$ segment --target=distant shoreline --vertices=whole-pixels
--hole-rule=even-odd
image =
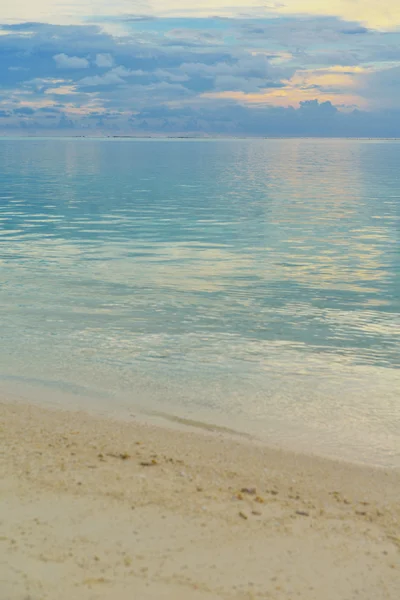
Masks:
[[[157,140],[161,141],[166,140],[184,140],[207,141],[254,140],[327,140],[332,141],[336,140],[349,141],[399,141],[400,137],[354,137],[332,136],[243,136],[215,135],[211,136],[177,135],[122,135],[70,135],[48,134],[41,135],[39,134],[27,134],[23,135],[12,133],[14,134],[0,134],[0,140],[5,139],[77,139],[100,140]]]

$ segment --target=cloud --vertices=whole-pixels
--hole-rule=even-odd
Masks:
[[[118,66],[107,72],[101,75],[97,75],[86,77],[79,81],[78,84],[85,87],[100,86],[108,86],[117,85],[125,83],[124,78],[136,75],[141,75],[146,73],[143,71],[132,71],[123,66]]]
[[[57,124],[57,128],[60,129],[74,129],[75,127],[74,121],[70,119],[65,115],[61,115],[61,116]]]
[[[85,69],[89,67],[89,63],[87,59],[74,56],[69,56],[63,53],[54,55],[54,59],[58,68],[61,69]]]
[[[357,35],[369,33],[370,30],[364,27],[360,26],[356,26],[354,27],[350,27],[346,29],[341,30],[341,34],[342,33],[346,35]]]
[[[117,73],[113,71],[109,71],[103,75],[97,75],[86,77],[79,81],[79,85],[85,87],[108,86],[113,86],[123,84],[124,80]]]
[[[357,131],[359,135],[373,130],[388,133],[390,121],[387,111],[392,110],[392,130],[396,131],[395,110],[399,104],[400,33],[375,31],[354,20],[345,20],[334,16],[292,15],[234,19],[228,18],[128,18],[120,16],[99,18],[97,25],[80,24],[58,25],[37,22],[8,24],[0,38],[0,108],[4,113],[1,127],[25,125],[42,130],[56,125],[65,129],[110,131],[185,132],[281,135],[334,135],[338,132]],[[34,111],[34,115],[23,112],[27,107]],[[370,123],[364,115],[371,115]]]
[[[368,112],[353,110],[349,112],[342,112],[330,102],[322,103],[316,100],[302,103],[298,109],[291,107],[265,107],[249,108],[230,101],[221,100],[217,102],[204,102],[193,107],[187,106],[184,110],[165,107],[143,109],[142,111],[131,118],[133,131],[162,131],[169,134],[180,132],[190,132],[200,134],[215,134],[267,136],[366,137],[400,135],[400,110],[383,112]]]
[[[100,68],[110,68],[114,66],[114,62],[113,57],[109,54],[98,54],[96,55],[95,64]]]
[[[61,112],[59,108],[57,108],[49,106],[47,106],[43,107],[37,108],[38,112],[54,114],[58,114]]]
[[[334,15],[344,20],[351,21],[359,21],[366,26],[374,28],[391,28],[400,25],[400,7],[397,0],[381,0],[378,2],[375,0],[362,0],[362,3],[350,0],[330,0],[330,2],[322,2],[319,0],[285,0],[285,5],[276,10],[279,14],[286,15],[292,13],[312,15],[313,16]]]
[[[35,112],[35,110],[30,107],[18,107],[20,108],[15,108],[13,111],[14,114],[21,116],[30,116],[34,114]]]
[[[151,21],[156,19],[157,17],[153,15],[139,14],[125,14],[127,15],[123,15],[122,19],[127,22],[136,22]]]
[[[347,21],[359,21],[364,25],[375,28],[394,28],[400,24],[400,7],[397,0],[362,0],[362,2],[351,0],[331,0],[327,3],[320,0],[285,0],[281,2],[272,2],[256,0],[198,0],[194,3],[184,3],[180,0],[116,0],[71,0],[67,2],[60,0],[19,0],[12,2],[1,2],[0,7],[0,22],[39,21],[60,24],[81,24],[89,21],[94,22],[100,18],[109,23],[117,20],[141,23],[157,18],[168,17],[187,18],[219,16],[229,18],[261,18],[271,16],[283,18],[289,15],[336,16]],[[131,14],[133,5],[135,13]]]
[[[222,36],[212,32],[199,30],[187,29],[181,28],[183,29],[173,29],[167,32],[165,36],[170,45],[184,46],[186,47],[197,46],[201,47],[218,45],[223,44]]]
[[[364,73],[360,79],[360,91],[368,100],[370,105],[376,110],[380,108],[389,109],[397,109],[400,105],[400,65],[392,65],[378,71],[372,71]],[[388,91],[383,99],[382,97],[382,89]]]
[[[12,71],[24,71],[29,70],[25,68],[20,66],[11,66],[7,68],[9,69],[7,70]]]

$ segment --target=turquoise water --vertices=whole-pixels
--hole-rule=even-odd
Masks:
[[[3,391],[21,385],[28,393],[121,414],[152,411],[228,426],[285,446],[381,464],[400,464],[400,174],[400,143],[395,141],[321,140],[179,140],[4,139],[0,139],[0,308],[1,324],[0,377]]]

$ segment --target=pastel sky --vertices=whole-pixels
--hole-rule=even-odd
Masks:
[[[14,0],[0,5],[0,133],[18,132],[37,133],[54,132],[112,134],[301,135],[400,136],[400,2],[395,0],[199,0],[183,6],[180,0],[36,0]]]

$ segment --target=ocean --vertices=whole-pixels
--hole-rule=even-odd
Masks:
[[[142,415],[236,432],[281,447],[376,465],[400,466],[400,142],[391,140],[289,139],[217,140],[4,138],[0,140],[0,392],[47,404],[91,410],[127,419]]]

